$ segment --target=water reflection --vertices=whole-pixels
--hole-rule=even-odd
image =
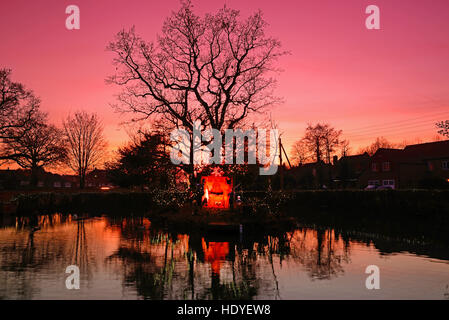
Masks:
[[[0,299],[81,299],[238,299],[367,298],[447,298],[449,280],[448,247],[405,240],[395,240],[383,238],[378,235],[355,234],[317,227],[302,227],[279,234],[260,234],[226,235],[202,233],[183,234],[172,230],[162,230],[143,217],[106,217],[80,218],[69,215],[56,214],[33,217],[21,217],[9,222],[0,230]],[[364,269],[369,263],[381,266],[383,280],[381,292],[373,294],[364,288]],[[65,268],[69,265],[77,265],[81,272],[81,290],[67,290],[65,286]],[[411,252],[418,252],[428,257],[417,256]]]

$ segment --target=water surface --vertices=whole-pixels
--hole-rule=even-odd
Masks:
[[[299,226],[294,230],[278,234],[258,234],[214,235],[198,232],[187,234],[156,228],[147,218],[102,216],[77,221],[70,215],[55,214],[29,218],[16,218],[0,227],[0,299],[7,299],[449,299],[449,248],[414,239],[394,239],[378,234],[365,234],[357,232],[341,232],[328,228]],[[381,268],[380,290],[367,290],[365,269],[369,264]],[[67,290],[65,268],[70,265],[77,265],[80,269],[80,290]]]

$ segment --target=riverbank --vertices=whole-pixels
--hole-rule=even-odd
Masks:
[[[2,214],[25,216],[43,214],[64,213],[127,214],[146,215],[159,222],[168,224],[197,225],[219,222],[240,224],[244,223],[259,226],[274,224],[286,221],[291,217],[307,220],[324,220],[333,224],[350,221],[360,225],[372,223],[376,221],[416,221],[438,226],[449,231],[449,191],[425,190],[348,191],[344,190],[330,191],[260,192],[250,192],[242,193],[243,204],[238,210],[228,211],[219,211],[197,210],[189,204],[186,193],[113,191],[101,192],[38,192],[18,194],[8,201],[2,200],[1,205]]]

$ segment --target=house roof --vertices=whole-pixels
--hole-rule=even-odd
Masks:
[[[403,154],[403,150],[401,149],[383,148],[379,148],[371,158],[375,160],[380,159],[391,160],[395,161],[402,160]]]
[[[342,158],[349,159],[356,159],[369,157],[369,155],[366,151],[365,153],[356,155],[350,155],[342,157]]]
[[[378,149],[376,153],[372,157],[373,160],[387,160],[405,162],[411,162],[420,161],[428,159],[434,159],[449,158],[449,140],[445,140],[447,141],[442,141],[426,143],[411,145],[406,146],[404,149],[392,149],[382,148]]]
[[[404,148],[404,155],[409,159],[432,159],[445,158],[449,158],[449,140],[444,140],[446,141],[442,141],[427,143],[417,144],[413,145],[409,145]]]
[[[366,151],[365,153],[356,155],[344,156],[339,159],[339,161],[348,161],[352,163],[352,162],[365,161],[369,160],[370,157],[368,153]]]

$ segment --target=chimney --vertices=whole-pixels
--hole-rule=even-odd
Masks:
[[[336,165],[338,161],[338,157],[339,156],[335,155],[333,157],[333,165]]]

